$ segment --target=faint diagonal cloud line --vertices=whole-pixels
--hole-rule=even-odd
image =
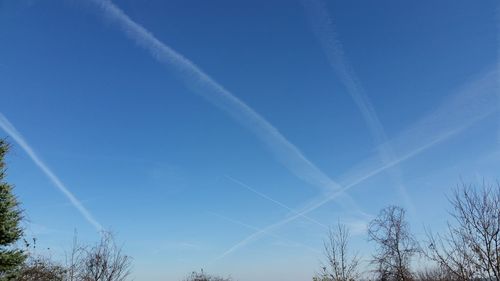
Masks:
[[[155,59],[171,69],[187,87],[227,113],[257,136],[277,160],[297,177],[310,185],[320,188],[324,192],[338,191],[341,187],[303,155],[301,151],[281,134],[276,128],[260,115],[217,82],[192,62],[159,40],[150,32],[134,21],[112,2],[108,0],[86,0],[97,5],[107,20],[116,24],[127,36],[152,54]],[[362,213],[361,209],[347,194],[344,199],[338,203]]]
[[[445,102],[444,106],[425,117],[391,141],[391,146],[402,146],[402,152],[398,153],[399,157],[388,163],[380,164],[369,158],[364,166],[354,168],[352,174],[346,173],[345,180],[340,181],[344,187],[327,195],[315,198],[299,212],[284,219],[259,230],[232,246],[214,260],[219,260],[259,238],[265,233],[271,231],[315,210],[341,195],[344,192],[372,177],[421,153],[463,131],[483,119],[499,111],[500,107],[496,102],[496,97],[499,86],[496,82],[496,74],[494,70],[486,72],[460,89],[457,95]],[[417,144],[413,143],[417,140]]]
[[[1,112],[0,114],[0,126],[26,153],[31,159],[49,179],[57,188],[57,189],[65,195],[70,202],[86,220],[89,223],[99,232],[103,230],[103,227],[85,207],[81,202],[64,184],[40,158],[17,130]]]
[[[338,37],[332,17],[329,15],[326,4],[323,0],[301,0],[312,28],[313,32],[318,40],[326,56],[330,66],[335,72],[360,111],[378,148],[378,152],[383,162],[388,163],[397,158],[392,148],[390,145],[380,145],[387,143],[388,139],[384,128],[373,106],[365,92],[362,85],[347,59],[341,42]],[[388,171],[397,186],[398,191],[413,215],[415,214],[414,205],[405,187],[400,170],[395,167]]]
[[[366,180],[408,159],[414,156],[440,142],[446,139],[450,136],[462,130],[460,129],[449,133],[433,142],[426,145],[396,160],[381,167],[377,168],[353,182],[345,186],[340,190],[332,193],[325,198],[321,197],[315,200],[314,204],[306,208],[283,220],[263,228],[252,234],[230,248],[214,260],[220,260],[258,237],[290,222],[309,213],[330,202],[336,198],[344,192]]]
[[[298,246],[305,248],[311,251],[316,253],[320,253],[321,251],[312,247],[306,245],[302,243],[296,242],[287,238],[277,235],[271,232],[263,232],[264,234],[289,243]],[[208,212],[211,214],[222,219],[237,225],[239,225],[248,229],[256,231],[259,231],[262,230],[257,227],[247,224],[237,220],[232,219],[217,213],[212,212]],[[216,261],[211,261],[214,262]]]
[[[258,191],[246,184],[230,176],[226,175],[225,176],[226,178],[240,186],[248,190],[265,199],[278,205],[294,214],[300,214],[300,213],[286,205]],[[328,229],[328,226],[304,214],[299,215],[305,219],[323,228]]]

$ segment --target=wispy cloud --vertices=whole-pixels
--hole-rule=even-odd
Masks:
[[[397,157],[390,145],[380,145],[388,142],[388,139],[384,128],[379,118],[362,85],[347,59],[342,44],[338,38],[332,18],[329,14],[327,9],[326,4],[323,0],[301,0],[312,27],[313,32],[318,40],[324,52],[331,67],[335,72],[360,111],[378,148],[379,155],[384,163],[389,163]],[[389,174],[393,179],[397,187],[400,194],[405,202],[407,207],[414,213],[414,206],[410,197],[403,183],[401,173],[395,166],[394,169],[389,169]]]
[[[187,87],[224,111],[255,134],[265,145],[278,161],[299,178],[325,192],[331,192],[340,189],[340,186],[304,156],[302,152],[282,135],[276,128],[260,115],[217,82],[192,62],[159,40],[150,32],[134,21],[118,7],[110,1],[102,0],[89,0],[101,10],[106,19],[113,23],[132,40],[151,53],[155,59],[172,70]],[[346,194],[344,200],[338,202],[352,209],[361,210]]]
[[[32,160],[42,171],[49,179],[67,198],[71,203],[81,214],[89,223],[99,231],[103,230],[103,227],[101,225],[94,217],[84,206],[62,182],[52,171],[38,156],[32,148],[26,141],[23,137],[9,121],[4,115],[0,113],[0,126],[27,154]]]
[[[192,251],[198,251],[202,249],[203,248],[200,244],[186,241],[162,241],[160,242],[155,243],[154,248],[155,249],[151,252],[154,254],[158,254],[164,252],[170,252],[175,251],[179,252]]]
[[[484,108],[470,119],[462,120],[458,127],[440,128],[438,132],[422,138],[422,142],[406,151],[396,153],[398,157],[389,162],[382,165],[378,163],[376,167],[371,167],[357,178],[350,183],[342,187],[324,173],[303,155],[301,151],[291,143],[273,126],[269,122],[215,81],[192,62],[175,51],[160,41],[151,33],[128,17],[125,13],[110,1],[106,0],[91,0],[101,10],[108,20],[117,25],[126,35],[151,53],[154,58],[172,70],[188,88],[192,90],[226,112],[241,124],[249,129],[264,143],[275,158],[300,179],[329,193],[329,195],[313,202],[301,212],[258,231],[232,247],[220,257],[223,257],[272,229],[285,224],[294,219],[310,212],[340,196],[346,196],[344,192],[365,180],[378,174],[402,162],[445,140],[463,130],[487,115],[488,108]],[[340,203],[350,202],[349,204],[359,210],[350,197],[345,197]],[[489,103],[496,107],[497,103],[489,99]],[[414,140],[406,138],[410,143],[414,144]],[[392,142],[381,145],[392,145]],[[420,137],[411,134],[410,137]]]
[[[25,234],[28,234],[27,238],[31,236],[35,237],[39,237],[45,235],[52,234],[58,232],[63,232],[41,224],[30,222],[29,221],[25,223],[24,230]]]
[[[355,220],[351,219],[344,219],[346,220],[341,220],[340,223],[345,225],[348,229],[349,230],[351,235],[365,235],[368,229],[369,222],[368,220],[364,220],[356,219]]]
[[[218,260],[223,258],[265,234],[319,208],[353,187],[374,176],[417,155],[463,131],[483,119],[500,110],[496,101],[496,93],[499,89],[496,79],[496,71],[488,71],[475,80],[461,88],[455,96],[434,112],[428,115],[410,128],[391,141],[391,145],[400,148],[399,157],[388,163],[380,163],[373,158],[368,159],[344,176],[341,182],[343,186],[340,190],[333,192],[327,196],[319,196],[306,203],[299,212],[284,219],[259,230],[238,242],[215,259]]]

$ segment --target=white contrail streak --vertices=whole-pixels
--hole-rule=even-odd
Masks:
[[[396,158],[393,150],[390,146],[381,144],[387,143],[388,139],[383,126],[372,104],[366,94],[357,76],[345,56],[342,44],[338,38],[332,19],[328,12],[326,5],[323,0],[301,0],[312,27],[313,32],[317,38],[325,53],[328,61],[331,67],[335,72],[360,111],[378,147],[378,151],[381,158],[384,163],[389,163]],[[414,206],[410,197],[405,187],[399,170],[395,169],[389,171],[390,176],[394,179],[400,193],[411,212],[414,213]]]
[[[250,235],[231,247],[214,260],[219,260],[228,255],[252,241],[273,230],[315,210],[334,199],[342,193],[368,179],[373,177],[390,168],[401,163],[444,141],[461,132],[483,119],[491,115],[499,110],[496,100],[496,94],[499,88],[496,82],[496,71],[489,71],[461,89],[457,95],[438,110],[424,118],[414,126],[390,142],[392,146],[400,146],[403,152],[398,153],[399,157],[388,163],[379,164],[368,158],[367,164],[362,165],[344,177],[348,180],[342,180],[343,188],[325,197],[316,198],[299,212],[283,220],[270,225]]]
[[[215,259],[215,261],[221,259],[254,240],[258,238],[264,234],[268,233],[274,229],[284,225],[315,210],[338,197],[342,193],[362,182],[408,159],[416,155],[442,141],[446,139],[452,135],[461,131],[466,128],[461,128],[457,130],[446,134],[442,137],[435,140],[435,141],[413,151],[394,161],[393,162],[377,168],[364,175],[353,182],[345,186],[340,190],[324,198],[315,199],[312,205],[298,212],[295,211],[295,214],[283,220],[268,226],[257,231],[231,247],[221,255]]]
[[[219,84],[192,62],[159,40],[151,33],[128,16],[118,7],[109,0],[88,0],[98,6],[108,20],[116,24],[126,35],[152,54],[154,58],[172,70],[186,86],[226,112],[256,135],[267,147],[277,160],[295,175],[304,181],[325,191],[331,192],[340,189],[340,186],[307,159],[297,147],[290,142],[270,123],[251,108]],[[346,200],[341,200],[340,205],[348,203],[350,207],[360,211],[359,207],[346,195]]]
[[[311,247],[291,240],[277,235],[273,233],[267,232],[262,232],[267,235],[292,244],[298,246],[305,248],[311,251],[316,253],[320,253],[321,252],[316,249]],[[227,217],[216,213],[211,212],[211,214],[222,219],[237,225],[243,226],[243,227],[256,231],[262,230],[256,227]]]
[[[246,184],[232,177],[226,175],[226,178],[235,183],[239,185],[256,194],[261,197],[282,207],[294,214],[299,214],[299,212],[276,200],[258,191]],[[299,215],[303,218],[323,228],[328,229],[328,226],[308,216],[304,215]]]
[[[340,190],[333,193],[324,198],[314,199],[312,205],[303,209],[299,212],[295,211],[295,214],[283,220],[263,228],[252,234],[230,248],[221,255],[215,259],[215,261],[221,259],[252,241],[258,238],[264,234],[268,233],[274,229],[284,225],[315,210],[338,197],[342,193],[362,182],[408,159],[444,140],[450,136],[460,131],[465,128],[462,128],[455,132],[451,132],[429,144],[415,150],[394,161],[393,162],[377,168],[364,175],[353,182],[345,186]]]
[[[2,113],[0,113],[0,126],[8,135],[14,139],[19,146],[23,149],[32,160],[42,171],[49,179],[67,198],[71,203],[92,226],[96,228],[99,232],[103,230],[102,226],[74,195],[38,156],[32,148],[26,141],[23,137]]]

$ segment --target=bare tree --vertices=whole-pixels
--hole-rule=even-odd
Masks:
[[[476,273],[476,269],[472,261],[473,254],[461,235],[459,235],[453,231],[453,227],[448,224],[448,232],[444,236],[439,234],[435,236],[431,233],[428,234],[428,248],[425,252],[430,259],[438,263],[441,268],[452,275],[457,280],[463,281],[472,280]]]
[[[230,281],[233,279],[229,278],[225,278],[208,274],[206,274],[201,268],[201,272],[197,273],[199,272],[193,271],[186,279],[185,277],[184,281]]]
[[[61,265],[52,261],[48,258],[40,256],[32,257],[34,256],[28,258],[27,262],[23,266],[17,279],[17,281],[65,281],[66,269]]]
[[[380,214],[369,225],[368,233],[371,241],[376,242],[378,246],[377,253],[374,255],[372,263],[377,266],[376,271],[377,279],[382,280],[394,280],[403,281],[412,280],[413,278],[410,268],[411,259],[419,250],[418,244],[410,232],[409,227],[405,219],[405,209],[395,206],[390,206],[381,210]]]
[[[488,280],[500,280],[500,184],[490,185],[483,183],[482,188],[464,184],[456,189],[451,199],[453,222],[448,222],[448,229],[445,235],[439,235],[428,234],[429,244],[426,255],[439,264],[443,270],[450,272],[459,280],[483,279]]]
[[[429,268],[426,268],[418,272],[417,271],[416,278],[418,281],[458,281],[457,278],[456,278],[447,271],[442,269],[441,267],[433,267]]]
[[[78,244],[75,238],[72,250],[68,258],[67,273],[66,280],[71,281],[122,281],[126,280],[130,274],[131,262],[131,258],[123,253],[121,248],[117,246],[111,233],[107,232],[102,232],[100,241],[93,246],[82,246]]]
[[[328,281],[351,281],[356,280],[359,276],[358,270],[359,260],[356,254],[349,254],[349,243],[350,235],[349,231],[345,225],[339,223],[335,230],[329,228],[327,240],[324,243],[324,250],[326,261],[323,265],[319,276],[315,277],[315,280]]]
[[[26,236],[23,240],[26,248],[23,252],[27,254],[27,258],[20,270],[18,275],[15,280],[18,281],[65,281],[66,270],[64,266],[52,260],[50,255],[46,256],[37,253],[37,239],[33,237],[34,238],[29,239]]]
[[[73,238],[73,244],[70,253],[66,257],[66,280],[64,281],[77,281],[78,279],[78,275],[82,268],[83,252],[84,247],[79,246],[77,238],[77,231],[75,230]]]

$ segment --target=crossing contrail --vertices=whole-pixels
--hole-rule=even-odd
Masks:
[[[263,233],[267,235],[289,243],[298,246],[305,248],[311,251],[316,253],[320,253],[321,252],[316,249],[311,247],[285,238],[281,236],[279,236],[273,233],[267,232]],[[211,212],[211,214],[222,219],[237,225],[243,226],[244,227],[255,231],[259,231],[260,229],[256,227],[227,217],[216,213]]]
[[[342,44],[338,38],[333,21],[323,0],[301,0],[312,28],[313,32],[318,40],[324,52],[331,67],[335,72],[360,111],[377,146],[381,159],[384,163],[388,163],[397,158],[391,146],[382,144],[387,143],[388,139],[384,128],[373,106],[365,92],[362,85],[347,59],[344,52]],[[395,166],[394,169],[389,169],[389,174],[394,180],[400,194],[411,212],[415,214],[414,205],[403,183],[401,173]]]
[[[289,141],[270,123],[250,107],[227,90],[192,62],[159,40],[150,32],[134,21],[112,2],[108,0],[88,0],[97,6],[109,21],[113,23],[131,39],[135,41],[138,45],[150,52],[155,59],[172,70],[187,87],[224,111],[255,134],[264,144],[277,160],[296,176],[305,182],[320,189],[324,192],[331,192],[342,188],[301,153],[301,151]],[[361,212],[360,207],[347,195],[338,203]]]
[[[285,219],[261,229],[257,231],[231,247],[221,255],[214,260],[219,260],[228,255],[252,241],[273,230],[307,214],[332,201],[344,192],[366,180],[416,155],[442,141],[446,139],[450,136],[462,130],[463,128],[459,130],[450,132],[439,138],[433,142],[407,154],[400,158],[395,160],[391,163],[385,164],[384,166],[374,169],[367,174],[357,179],[353,182],[345,186],[340,190],[333,193],[325,197],[323,196],[313,200],[309,207],[304,208],[300,211],[295,211],[295,214]]]
[[[400,147],[399,157],[389,162],[380,164],[372,158],[368,159],[352,171],[344,176],[345,180],[340,181],[343,187],[339,190],[333,192],[327,196],[322,196],[315,198],[299,211],[283,220],[277,222],[259,230],[232,246],[214,260],[219,260],[259,238],[264,234],[269,232],[317,209],[333,200],[346,191],[372,177],[407,160],[456,135],[499,110],[496,100],[499,87],[496,80],[497,73],[493,70],[485,73],[475,80],[458,90],[458,94],[448,101],[439,109],[422,119],[409,129],[405,131],[390,142],[393,147]]]
[[[103,230],[102,226],[84,206],[74,195],[51,170],[38,156],[32,148],[26,141],[23,137],[2,113],[0,113],[0,126],[27,154],[32,160],[42,171],[49,179],[67,198],[71,203],[90,224],[99,232]]]
[[[266,146],[278,161],[299,178],[308,183],[321,189],[330,194],[327,198],[336,198],[344,195],[350,205],[359,210],[358,206],[353,204],[352,198],[345,196],[345,191],[355,185],[347,185],[343,188],[324,173],[304,156],[300,150],[286,139],[276,128],[251,108],[219,84],[192,62],[178,53],[174,50],[160,41],[151,33],[128,17],[121,9],[108,0],[89,0],[97,5],[109,20],[117,25],[126,35],[151,53],[155,59],[171,69],[184,83],[190,89],[226,112],[236,120],[255,134]],[[369,176],[363,175],[359,178],[369,178],[406,160],[463,130],[472,124],[467,120],[463,120],[459,127],[443,131],[439,134],[431,137],[428,141],[406,153],[399,153],[395,160],[372,169]],[[254,239],[259,234],[252,234],[226,252],[224,256]],[[300,216],[300,213],[275,224],[277,226],[284,224]],[[312,204],[313,207],[304,210],[303,214],[311,211],[332,200],[328,199],[324,204]],[[488,101],[496,107],[498,103]],[[478,122],[477,117],[471,119]],[[338,203],[347,201],[343,200]]]
[[[263,198],[280,206],[295,214],[299,214],[297,211],[278,201],[258,191],[246,184],[232,177],[226,175],[226,178],[239,185],[254,193]],[[323,228],[328,229],[328,226],[308,216],[304,215],[299,215],[303,218]]]
[[[321,197],[312,201],[314,202],[309,206],[289,217],[276,223],[270,225],[257,231],[231,247],[221,255],[214,260],[219,260],[263,235],[273,230],[309,213],[330,202],[336,198],[344,192],[366,180],[414,156],[431,147],[457,133],[465,129],[465,125],[464,128],[461,128],[455,131],[449,132],[440,138],[436,139],[435,141],[407,154],[400,158],[395,160],[391,163],[385,164],[384,166],[374,169],[367,174],[359,178],[355,181],[349,184],[344,186],[341,190],[334,192],[326,197]]]

